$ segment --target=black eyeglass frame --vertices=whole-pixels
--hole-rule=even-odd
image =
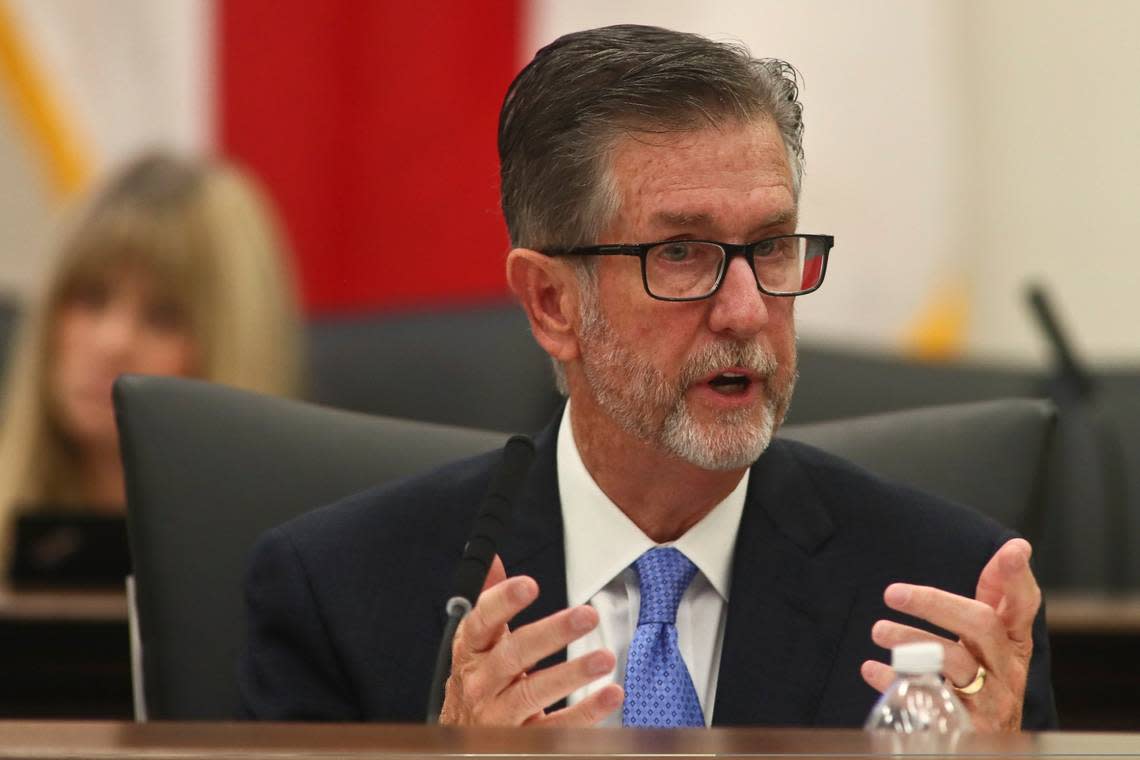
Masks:
[[[663,301],[678,302],[687,302],[703,300],[711,297],[717,293],[722,285],[731,260],[738,256],[744,257],[753,273],[759,292],[772,297],[794,297],[812,293],[821,287],[825,279],[829,254],[834,244],[834,236],[810,234],[790,234],[770,237],[746,244],[735,244],[709,240],[684,239],[635,244],[609,244],[561,249],[546,249],[538,252],[553,257],[577,255],[592,256],[608,256],[615,255],[634,256],[639,257],[644,290],[652,298]],[[655,294],[649,289],[646,260],[648,251],[657,246],[680,242],[691,243],[705,243],[719,246],[725,253],[715,283],[706,295],[692,297],[668,297]],[[766,290],[760,282],[755,267],[755,251],[758,246],[777,240],[790,238],[805,239],[826,245],[822,253],[822,265],[818,280],[812,288],[786,293],[774,293]]]

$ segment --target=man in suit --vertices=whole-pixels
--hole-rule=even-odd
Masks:
[[[568,406],[537,439],[537,456],[479,603],[458,629],[441,721],[457,725],[859,725],[893,676],[881,649],[906,641],[939,640],[945,649],[944,676],[956,687],[980,731],[1055,725],[1043,615],[1026,543],[974,512],[890,483],[807,446],[772,440],[791,400],[795,374],[793,302],[821,285],[832,238],[797,233],[797,203],[802,173],[802,122],[793,69],[779,61],[754,59],[742,48],[661,29],[623,25],[567,35],[540,51],[509,88],[500,119],[503,207],[512,239],[506,274],[540,345],[551,355]],[[366,493],[272,530],[257,547],[247,589],[251,635],[240,673],[247,713],[263,719],[416,720],[422,717],[450,574],[498,456],[494,453]]]

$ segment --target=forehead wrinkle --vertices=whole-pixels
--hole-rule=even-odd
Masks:
[[[672,176],[656,182],[639,178],[629,196],[649,201],[653,204],[633,216],[657,229],[685,231],[713,230],[725,225],[742,211],[750,215],[755,212],[756,216],[747,222],[749,232],[794,223],[798,215],[793,191],[786,176],[770,176],[754,182],[754,171],[742,171],[753,181],[736,187],[722,182],[710,184],[694,184],[687,181],[674,183]],[[772,202],[771,191],[787,190],[789,204]]]
[[[659,210],[652,213],[649,218],[651,225],[656,229],[687,231],[694,230],[708,230],[715,227],[716,216],[707,212],[699,211]],[[778,227],[791,227],[794,231],[798,217],[798,210],[794,206],[782,208],[774,213],[760,219],[750,228],[745,236],[746,240],[756,240],[761,238],[767,230]]]
[[[746,238],[749,234],[787,224],[795,219],[796,201],[786,154],[778,134],[769,134],[768,124],[762,123],[739,130],[702,130],[674,135],[655,143],[634,139],[619,140],[612,146],[608,168],[615,180],[617,206],[602,235],[607,239],[650,236],[663,237],[674,231],[702,236],[729,235],[733,240]]]

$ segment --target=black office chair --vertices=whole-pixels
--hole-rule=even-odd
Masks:
[[[966,361],[926,362],[903,356],[828,345],[814,345],[805,339],[797,347],[797,364],[799,375],[795,391],[795,399],[787,419],[790,424],[805,424],[910,409],[1016,398],[1041,398],[1045,393],[1041,371],[1004,367]]]
[[[247,553],[260,532],[301,512],[376,483],[421,470],[450,459],[500,446],[506,435],[354,414],[258,395],[192,380],[135,376],[116,382],[115,398],[127,483],[130,537],[137,588],[137,624],[141,636],[145,715],[152,719],[224,719],[233,716],[237,702],[234,664],[243,635],[241,591]],[[891,414],[854,421],[787,430],[781,434],[808,441],[916,486],[987,506],[1020,505],[1028,504],[1051,423],[1051,407],[1044,402],[1014,401]]]
[[[927,407],[825,422],[787,426],[779,435],[829,450],[886,478],[968,505],[1035,540],[1042,517],[1038,509],[1043,497],[1044,469],[1056,420],[1056,410],[1050,401],[1035,399],[1006,399]]]
[[[126,376],[115,383],[114,395],[126,480],[137,631],[141,644],[141,662],[136,649],[136,714],[148,719],[225,719],[235,715],[237,707],[234,662],[244,635],[242,585],[248,553],[260,532],[305,511],[374,485],[502,445],[507,435],[334,410],[187,379]]]

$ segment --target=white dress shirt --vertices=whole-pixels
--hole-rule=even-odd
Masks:
[[[640,596],[638,578],[631,565],[644,552],[657,546],[602,492],[582,463],[570,422],[571,409],[568,403],[560,425],[557,446],[557,467],[564,531],[568,605],[591,604],[599,614],[600,622],[596,630],[568,645],[568,660],[601,648],[609,648],[617,656],[616,671],[571,694],[568,701],[572,705],[610,682],[623,683],[627,653],[639,614]],[[735,490],[671,545],[685,554],[699,570],[680,601],[676,622],[679,649],[691,675],[707,726],[711,724],[729,595],[733,552],[743,509],[749,474],[747,470]],[[602,725],[621,726],[621,710],[617,710]]]

